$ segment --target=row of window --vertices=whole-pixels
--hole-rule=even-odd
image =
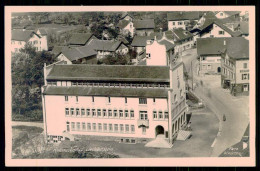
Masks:
[[[223,74],[224,74],[232,78],[233,80],[235,78],[235,74],[234,73],[230,71],[225,68],[223,68]]]
[[[71,131],[90,131],[107,132],[113,132],[130,133],[135,133],[135,125],[123,124],[119,124],[103,123],[94,123],[76,122],[71,122],[71,127]],[[67,131],[70,131],[70,124],[68,121],[67,124]]]
[[[112,117],[119,118],[117,117],[124,118],[134,118],[134,110],[130,110],[130,113],[129,110],[119,110],[119,111],[115,109],[116,110],[107,109],[109,110],[105,109],[101,110],[102,109],[92,109],[86,108],[88,109],[83,108],[79,109],[80,108],[65,108],[65,115],[68,116],[77,116],[86,117],[84,116],[91,117],[97,117],[95,116],[102,117]]]

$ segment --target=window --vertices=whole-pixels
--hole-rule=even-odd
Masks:
[[[205,70],[206,69],[206,65],[202,65],[202,69]]]
[[[94,100],[94,96],[92,96],[92,102],[94,102],[95,98]]]
[[[71,122],[71,130],[75,130],[75,122]]]
[[[123,110],[119,110],[119,116],[122,117],[123,117]]]
[[[65,115],[68,116],[69,114],[69,108],[65,108]]]
[[[85,122],[82,122],[82,130],[86,130],[86,127]]]
[[[111,99],[112,98],[108,97],[108,103],[111,103]]]
[[[146,53],[146,58],[151,58],[151,54],[150,53]]]
[[[114,131],[117,132],[118,132],[118,124],[115,124],[114,127]]]
[[[78,102],[78,96],[76,96],[76,102]]]
[[[91,123],[87,123],[87,128],[90,132],[91,130]]]
[[[143,120],[147,120],[148,119],[147,112],[148,111],[141,111],[139,112],[140,116],[140,119]]]
[[[243,66],[244,69],[248,68],[247,67],[247,63],[244,63]]]
[[[105,123],[104,122],[103,127],[104,131],[107,131],[107,124]]]
[[[117,110],[114,110],[114,117],[117,117]]]
[[[112,117],[112,110],[108,110],[108,113],[109,117]]]
[[[92,126],[93,127],[93,131],[96,131],[96,123],[93,123]]]
[[[106,109],[103,109],[103,117],[106,117]]]
[[[125,117],[128,118],[129,117],[128,110],[125,110]]]
[[[92,109],[92,116],[96,116],[96,110],[94,109]]]
[[[80,130],[80,122],[77,122],[77,130]]]
[[[102,124],[100,123],[98,123],[98,130],[101,131],[102,131]]]
[[[153,118],[156,119],[157,117],[157,111],[153,111]]]
[[[242,80],[247,80],[248,78],[248,74],[242,74]]]
[[[219,31],[219,35],[224,35],[224,31]]]
[[[131,118],[134,118],[135,116],[135,114],[133,110],[130,111]]]
[[[182,25],[182,22],[178,22],[178,25]]]
[[[101,109],[97,109],[97,115],[100,116],[101,116]]]
[[[65,96],[65,101],[68,101],[68,96]]]
[[[248,91],[248,84],[244,84],[243,87],[243,91]]]
[[[131,125],[131,132],[134,133],[135,131],[135,126],[133,125]]]
[[[125,131],[128,132],[129,132],[129,125],[127,123],[125,126]]]
[[[86,109],[87,116],[90,116],[90,109]]]
[[[79,108],[76,108],[76,116],[79,116],[80,115]]]
[[[168,112],[164,112],[164,118],[167,119],[168,119],[169,115],[168,116]]]
[[[122,124],[120,124],[120,132],[124,132],[124,125]]]
[[[70,110],[72,117],[74,114],[74,108],[71,108]]]
[[[147,99],[145,98],[139,98],[139,104],[147,104]]]
[[[81,110],[81,115],[84,116],[85,116],[85,109],[83,107]]]
[[[159,119],[162,119],[163,117],[162,111],[159,111],[158,115],[159,113]]]
[[[125,97],[125,103],[127,103],[127,97]]]
[[[175,25],[175,22],[172,22],[172,25]]]
[[[156,101],[155,97],[154,99],[153,97],[153,103],[157,102]]]
[[[146,127],[142,127],[142,134],[146,134]]]
[[[112,132],[113,131],[113,127],[112,124],[109,124],[109,131]]]

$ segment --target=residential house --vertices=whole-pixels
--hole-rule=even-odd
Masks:
[[[128,47],[125,45],[120,41],[103,40],[95,39],[94,39],[89,42],[89,46],[97,52],[97,59],[100,59],[109,55],[112,55],[119,54],[123,55],[128,53]]]
[[[249,41],[246,39],[242,37],[236,37],[238,38],[234,38],[230,39],[227,43],[227,47],[223,50],[221,61],[222,72],[221,79],[221,84],[223,88],[228,89],[229,89],[231,94],[235,96],[245,95],[249,95],[249,45]]]
[[[168,31],[171,32],[172,32],[173,39],[176,45],[175,50],[176,50],[175,53],[182,54],[183,51],[190,49],[194,46],[194,43],[193,34],[188,31],[181,29],[183,28],[179,28],[177,29],[173,29],[173,31]],[[167,34],[169,34],[168,32]]]
[[[145,50],[147,40],[151,40],[153,38],[150,36],[134,36],[133,40],[131,44],[132,47],[137,53],[138,54]]]
[[[75,47],[84,46],[88,45],[91,40],[96,39],[98,39],[91,33],[74,33],[76,34],[72,34],[72,36],[69,41],[69,43],[68,41],[70,47]]]
[[[177,11],[173,12],[167,13],[168,26],[168,30],[172,30],[178,28],[183,28],[181,29],[186,30],[187,27],[191,21],[196,22],[199,20],[200,16],[200,15],[199,11],[195,11],[191,12],[190,11],[188,12]]]
[[[54,56],[57,56],[61,54],[61,52],[69,48],[68,46],[54,46],[51,52]]]
[[[133,22],[129,20],[120,20],[118,24],[117,25],[117,26],[120,30],[120,34],[124,35],[125,36],[129,35],[128,34],[132,37],[134,36],[134,31]]]
[[[227,18],[231,16],[233,16],[239,18],[240,11],[218,11],[214,13],[216,14],[215,15],[218,19],[222,19]]]
[[[88,46],[80,46],[82,47],[67,48],[63,50],[62,51],[57,57],[58,60],[61,61],[66,61],[67,64],[74,64],[78,63],[87,64],[97,64],[97,53],[92,47]]]
[[[44,134],[47,142],[59,143],[65,139],[69,140],[73,136],[80,136],[89,135],[103,141],[116,141],[122,143],[141,143],[150,141],[155,139],[158,135],[165,138],[164,143],[168,143],[167,147],[171,148],[174,140],[180,131],[184,130],[187,123],[187,112],[185,92],[185,84],[183,76],[183,62],[178,64],[167,66],[148,66],[96,65],[53,65],[44,67],[44,85],[42,89],[43,118],[44,126]]]
[[[121,17],[120,20],[124,20],[131,21],[132,22],[134,18],[133,16],[126,12],[124,12]]]
[[[232,39],[230,38],[198,38],[197,41],[197,52],[199,59],[199,74],[203,74],[201,75],[208,74],[221,74],[221,58],[222,50],[226,47],[228,39]]]
[[[135,29],[135,34],[139,36],[149,36],[152,32],[153,34],[155,26],[154,21],[154,19],[145,19],[143,20],[134,20],[133,22],[133,26]]]
[[[47,41],[47,36],[43,36],[43,37],[39,35],[34,31],[32,30],[27,30],[24,29],[20,30],[12,30],[11,33],[12,34],[11,41],[11,52],[15,53],[19,52],[19,49],[24,48],[24,47],[26,43],[30,43],[32,46],[36,48],[36,51],[41,51],[46,50],[47,52],[48,48]]]

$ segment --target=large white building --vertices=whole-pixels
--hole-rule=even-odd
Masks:
[[[154,139],[159,134],[163,134],[166,140],[172,143],[178,133],[186,124],[186,118],[187,110],[186,106],[185,85],[183,74],[183,62],[177,62],[168,66],[149,66],[85,65],[80,64],[70,65],[61,65],[55,64],[44,67],[44,74],[45,84],[42,88],[42,96],[44,123],[44,132],[48,141],[53,142],[58,142],[64,139],[68,135],[85,135],[100,136],[123,142],[137,142]]]

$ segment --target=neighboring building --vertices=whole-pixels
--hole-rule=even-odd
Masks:
[[[89,46],[97,52],[97,59],[100,59],[109,55],[121,54],[122,55],[129,53],[127,52],[129,51],[127,46],[125,45],[120,41],[101,40],[98,39],[94,39],[89,42]]]
[[[93,34],[89,33],[74,33],[76,34],[72,34],[72,36],[69,41],[69,43],[68,41],[70,47],[75,47],[84,46],[88,45],[91,40],[96,39],[97,39]]]
[[[61,52],[69,48],[70,47],[64,46],[54,46],[51,52],[54,56],[59,56],[57,55],[61,54]]]
[[[221,65],[222,70],[221,81],[222,88],[229,89],[231,94],[235,96],[244,95],[249,95],[249,41],[242,37],[237,37],[239,38],[233,38],[228,40],[227,42],[227,46],[223,52],[222,54]]]
[[[92,47],[88,46],[83,46],[81,47],[67,48],[63,50],[62,51],[57,57],[58,60],[61,61],[66,61],[68,65],[69,64],[81,63],[84,64],[97,64],[97,53]]]
[[[121,17],[120,20],[122,20],[133,21],[134,17],[126,12],[124,12]]]
[[[238,31],[240,31],[242,35],[242,37],[248,37],[249,35],[249,23],[244,21],[241,21],[238,26]]]
[[[107,139],[121,142],[132,143],[143,142],[143,140],[154,140],[159,134],[164,136],[167,141],[171,144],[176,137],[179,131],[186,126],[187,113],[185,92],[185,84],[183,76],[183,63],[176,63],[169,66],[147,66],[91,65],[53,65],[44,67],[44,77],[45,83],[42,89],[43,117],[44,121],[44,134],[48,142],[59,142],[69,137],[65,135],[90,135]]]
[[[120,30],[120,34],[125,35],[123,36],[127,36],[129,33],[132,38],[134,35],[134,29],[133,22],[129,20],[120,20],[118,24],[117,25],[117,26]]]
[[[46,50],[47,52],[48,48],[47,41],[47,36],[41,36],[37,34],[37,33],[32,30],[27,30],[21,29],[23,30],[12,30],[11,35],[12,33],[11,44],[11,52],[15,53],[19,52],[19,49],[24,48],[25,44],[28,43],[29,43],[36,48],[36,51],[41,51]]]
[[[192,48],[194,44],[193,35],[193,34],[188,31],[181,29],[183,28],[179,28],[177,29],[173,29],[172,33],[174,40],[174,41],[176,45],[175,50],[176,48],[176,53],[182,54],[181,53],[184,51]]]
[[[191,12],[187,12],[175,11],[177,12],[173,12],[167,13],[168,26],[168,30],[172,30],[178,28],[183,28],[181,29],[186,30],[187,27],[191,21],[197,22],[198,21],[200,17],[200,13],[197,11]]]
[[[226,48],[227,40],[232,38],[198,38],[197,41],[197,55],[198,53],[200,63],[199,64],[199,74],[221,74],[221,58],[222,50]]]
[[[133,21],[133,26],[135,29],[135,34],[139,36],[149,36],[152,32],[153,34],[155,26],[154,21],[154,19],[146,19],[144,20],[137,20]]]
[[[132,47],[137,53],[138,54],[145,50],[146,45],[147,41],[147,40],[151,40],[153,38],[150,36],[134,36],[133,40],[131,44]]]
[[[239,18],[240,11],[217,11],[219,12],[215,12],[215,16],[219,19],[222,19],[227,18],[233,16]]]

